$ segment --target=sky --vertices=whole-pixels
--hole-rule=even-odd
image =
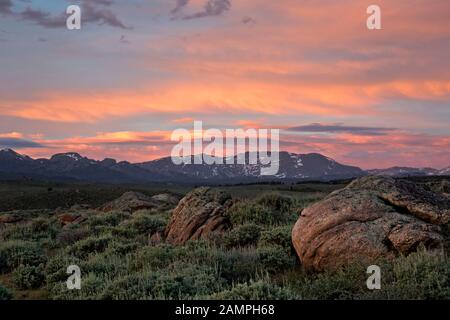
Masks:
[[[137,162],[168,156],[174,143],[170,141],[172,131],[179,128],[192,129],[194,120],[203,121],[204,128],[272,128],[281,130],[281,149],[297,153],[318,152],[341,162],[366,169],[402,166],[443,168],[450,165],[450,0],[281,0],[277,1],[255,0],[57,0],[0,0],[0,148],[10,148],[33,157],[47,157],[60,152],[76,152],[94,159],[112,158]],[[66,7],[72,4],[81,6],[82,30],[66,30]],[[377,4],[381,9],[382,30],[367,30],[367,6]]]

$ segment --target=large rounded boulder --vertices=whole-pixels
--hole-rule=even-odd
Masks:
[[[355,180],[345,188],[332,193],[324,199],[303,210],[292,231],[292,238],[295,249],[303,265],[309,270],[320,271],[327,269],[333,269],[358,261],[366,263],[374,262],[381,258],[388,258],[412,252],[422,245],[429,249],[435,249],[442,248],[444,244],[443,228],[447,228],[450,220],[450,198],[444,193],[437,193],[423,185],[416,184],[409,181],[377,176],[369,176]]]
[[[194,190],[188,194],[179,202],[178,206],[174,209],[169,223],[166,229],[165,235],[167,241],[173,244],[184,244],[187,240],[208,239],[212,238],[215,234],[222,233],[230,229],[231,226],[229,220],[223,215],[231,204],[231,197],[229,194],[206,187],[202,187]]]

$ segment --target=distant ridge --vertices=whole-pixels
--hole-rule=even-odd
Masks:
[[[379,169],[367,170],[367,174],[378,175],[390,176],[397,177],[420,176],[441,176],[450,175],[450,167],[445,168],[440,170],[432,168],[422,168],[400,167],[393,167],[385,169]]]
[[[107,158],[101,161],[90,159],[74,152],[54,154],[50,159],[34,159],[28,156],[20,154],[11,149],[2,149],[0,153],[0,179],[43,179],[63,181],[83,181],[103,183],[138,183],[169,182],[189,184],[199,184],[242,183],[265,181],[299,181],[316,180],[327,181],[360,177],[368,174],[398,176],[450,175],[450,167],[440,170],[429,168],[422,169],[398,167],[365,171],[357,167],[341,164],[332,159],[317,153],[303,154],[280,152],[280,168],[277,176],[260,176],[261,164],[231,165],[175,165],[169,157],[141,163],[118,162],[113,159]]]

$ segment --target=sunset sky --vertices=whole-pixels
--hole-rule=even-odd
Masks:
[[[344,163],[366,168],[382,168],[396,165],[441,168],[450,166],[450,1],[446,0],[153,0],[63,0],[55,1],[33,0],[0,0],[0,148],[11,148],[34,157],[47,157],[59,152],[74,151],[95,159],[108,157],[135,162],[171,155],[170,133],[177,128],[192,129],[194,120],[202,120],[206,128],[280,128],[282,149],[298,153],[318,152]],[[72,3],[82,7],[82,30],[67,31],[65,10]],[[382,11],[382,30],[369,31],[366,26],[367,6],[378,4]]]

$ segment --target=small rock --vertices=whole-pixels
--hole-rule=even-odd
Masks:
[[[163,240],[163,234],[161,232],[157,232],[150,236],[149,240],[151,244],[155,245],[160,244]]]
[[[104,205],[100,209],[100,211],[107,212],[115,211],[132,213],[139,210],[146,209],[151,209],[157,207],[159,204],[154,200],[150,197],[141,193],[137,192],[126,192],[120,197]]]
[[[176,196],[170,194],[164,193],[165,194],[160,194],[152,196],[151,199],[155,201],[164,203],[169,204],[175,206],[178,204],[179,200],[179,198],[175,197]]]
[[[157,195],[150,197],[144,194],[137,192],[130,191],[125,193],[120,197],[106,204],[99,208],[100,211],[107,212],[117,211],[120,212],[126,212],[133,213],[137,211],[142,210],[149,209],[147,210],[156,209],[156,210],[163,209],[169,209],[174,207],[178,204],[179,199],[169,194],[163,194]]]
[[[2,223],[6,224],[10,224],[15,223],[22,221],[22,218],[14,215],[5,214],[7,215],[4,215],[0,216],[0,224]]]
[[[58,216],[58,220],[61,225],[65,226],[70,224],[82,222],[80,221],[83,220],[82,215],[77,213],[67,213]]]

